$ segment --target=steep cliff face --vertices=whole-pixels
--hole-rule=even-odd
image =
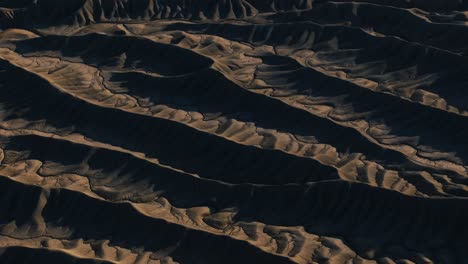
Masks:
[[[254,16],[259,12],[265,12],[298,10],[311,8],[313,0],[295,0],[291,1],[273,0],[264,1],[254,0],[205,0],[201,1],[193,0],[73,0],[69,1],[45,0],[27,1],[19,2],[10,1],[1,5],[0,14],[1,27],[24,27],[28,25],[50,25],[63,23],[81,25],[99,22],[122,21],[136,20],[141,21],[148,21],[162,19],[216,20],[245,18]]]

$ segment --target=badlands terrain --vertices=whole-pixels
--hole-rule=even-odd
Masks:
[[[126,0],[0,0],[0,264],[60,263],[187,264],[253,263],[406,264],[468,264],[468,1],[464,0]]]

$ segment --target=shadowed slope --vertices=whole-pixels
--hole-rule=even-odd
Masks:
[[[71,0],[0,0],[0,213],[0,263],[121,263],[125,264],[226,263],[354,263],[377,264],[414,263],[467,264],[468,178],[467,68],[467,1],[385,0],[381,1],[271,0]]]

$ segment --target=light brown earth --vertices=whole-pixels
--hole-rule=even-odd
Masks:
[[[0,0],[0,264],[26,263],[230,263],[429,264],[468,264],[468,6],[467,0],[365,0],[359,1],[291,0]]]

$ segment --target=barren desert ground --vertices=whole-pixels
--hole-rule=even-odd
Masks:
[[[0,0],[0,264],[120,263],[125,264],[430,264],[468,264],[468,0]]]

